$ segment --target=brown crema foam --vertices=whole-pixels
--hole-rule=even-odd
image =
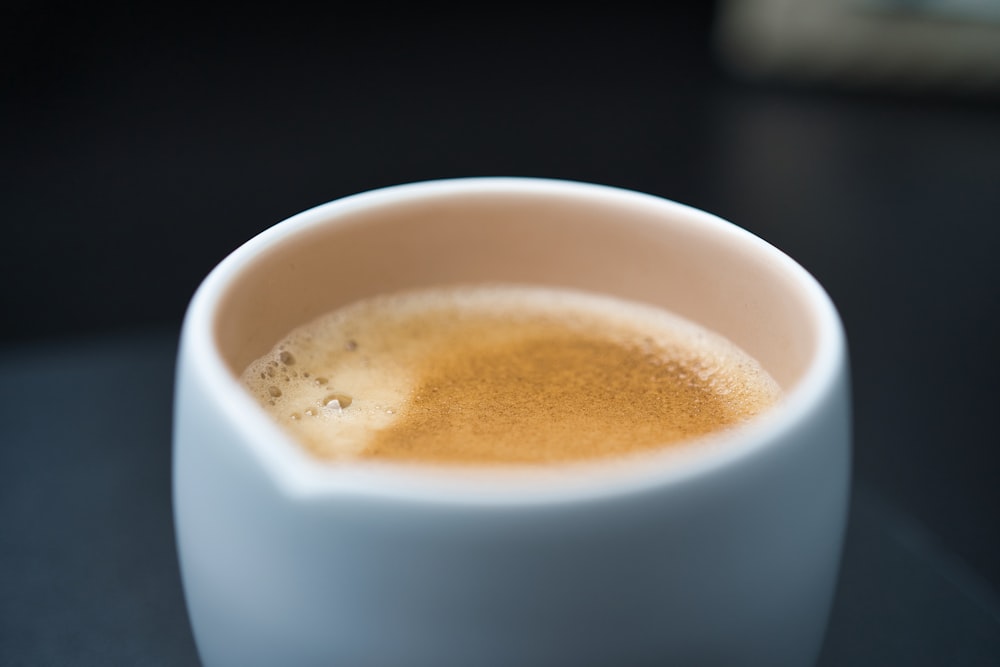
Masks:
[[[553,463],[622,455],[669,446],[743,424],[780,399],[780,388],[759,364],[726,339],[661,309],[600,295],[559,289],[503,285],[480,285],[419,290],[381,296],[349,305],[296,330],[246,369],[241,380],[267,411],[316,457],[333,460],[357,459],[460,464]]]

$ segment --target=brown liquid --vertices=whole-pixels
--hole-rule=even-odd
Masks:
[[[265,408],[317,457],[483,464],[542,463],[590,459],[658,448],[739,425],[777,402],[781,392],[759,365],[726,340],[661,310],[600,296],[559,290],[508,286],[480,286],[410,292],[381,297],[349,306],[295,331],[244,372],[243,381]]]

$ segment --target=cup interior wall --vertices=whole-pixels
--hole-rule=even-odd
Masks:
[[[292,329],[338,307],[372,295],[414,287],[491,282],[531,284],[587,290],[664,307],[724,335],[760,361],[787,392],[802,378],[817,351],[818,325],[809,294],[789,272],[798,270],[785,256],[758,239],[699,212],[646,198],[587,196],[533,192],[467,192],[408,198],[390,198],[364,206],[332,208],[267,245],[239,267],[222,293],[214,321],[217,346],[229,369],[236,375]]]

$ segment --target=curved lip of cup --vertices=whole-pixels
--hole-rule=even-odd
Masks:
[[[304,499],[350,496],[452,505],[512,505],[577,502],[653,491],[668,486],[681,486],[732,470],[745,460],[763,452],[808,421],[830,394],[846,362],[846,340],[841,321],[831,298],[813,276],[788,255],[753,234],[710,213],[654,195],[593,183],[529,177],[470,177],[407,183],[350,195],[304,211],[270,227],[236,249],[210,272],[197,290],[187,310],[181,336],[181,353],[217,401],[220,416],[234,426],[248,452],[253,454],[288,496]],[[570,194],[617,198],[682,213],[699,224],[715,226],[718,232],[743,236],[742,242],[760,248],[800,283],[811,305],[818,330],[817,352],[797,385],[784,395],[779,405],[740,428],[694,440],[687,444],[628,457],[545,466],[484,467],[394,463],[326,462],[313,458],[262,410],[228,369],[215,341],[216,306],[234,280],[253,262],[260,252],[283,239],[327,223],[334,217],[375,204],[410,201],[456,193],[501,193],[505,192]]]

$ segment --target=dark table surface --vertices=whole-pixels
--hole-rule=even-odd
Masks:
[[[197,658],[184,606],[174,543],[170,493],[170,410],[176,335],[171,331],[96,338],[75,343],[21,346],[0,355],[0,398],[6,410],[0,428],[0,492],[5,510],[0,546],[0,665],[195,665]],[[1000,659],[1000,604],[985,581],[911,515],[894,506],[868,484],[854,486],[843,568],[820,666],[886,666],[996,665]]]
[[[821,665],[1000,665],[1000,438],[997,433],[1000,362],[1000,94],[738,81],[720,67],[712,49],[713,3],[680,2],[656,11],[603,6],[564,12],[339,6],[249,8],[85,5],[56,1],[14,4],[0,24],[0,463],[0,665],[190,664],[196,661],[180,589],[171,523],[169,438],[173,354],[183,309],[199,281],[230,249],[294,212],[343,195],[393,183],[465,175],[546,176],[605,183],[663,195],[726,216],[794,256],[826,286],[844,318],[851,351],[855,414],[854,493],[843,574]]]

